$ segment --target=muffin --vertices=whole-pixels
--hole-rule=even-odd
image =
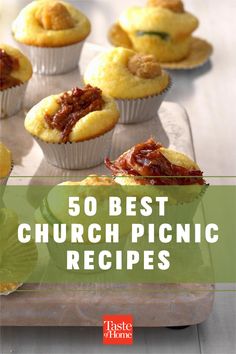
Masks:
[[[33,69],[35,73],[48,75],[61,74],[77,68],[84,41],[89,34],[91,29],[90,23],[87,17],[76,8],[70,4],[62,1],[51,1],[41,0],[39,1],[34,1],[21,10],[18,16],[14,22],[12,28],[13,35],[16,41],[20,43],[24,50],[31,58],[33,65]]]
[[[108,159],[105,160],[106,165],[112,172],[115,177],[115,181],[120,184],[126,186],[154,186],[158,187],[158,193],[169,197],[169,201],[171,205],[183,205],[186,209],[186,205],[190,202],[196,201],[196,208],[199,202],[199,197],[202,196],[206,188],[206,183],[203,177],[203,174],[199,167],[194,161],[184,154],[164,147],[160,143],[156,142],[152,138],[147,141],[136,145],[112,162]]]
[[[0,142],[0,185],[2,184],[6,184],[9,176],[11,172],[12,168],[12,155],[11,153],[5,145]]]
[[[49,163],[55,166],[66,169],[84,169],[100,164],[109,151],[111,144],[114,128],[119,118],[119,113],[116,104],[113,99],[103,94],[100,89],[88,85],[83,88],[76,87],[70,91],[57,95],[53,95],[46,98],[41,101],[28,112],[25,121],[25,128],[36,140],[42,149],[45,157]]]
[[[135,195],[137,198],[149,196],[154,200],[159,196],[168,197],[168,203],[165,204],[165,215],[159,218],[155,212],[148,217],[140,216],[140,223],[147,227],[152,223],[158,231],[159,226],[166,223],[171,225],[174,231],[177,224],[191,224],[198,208],[202,197],[205,192],[207,187],[202,172],[199,167],[194,161],[184,154],[170,149],[165,148],[159,143],[150,138],[148,141],[136,145],[112,162],[108,159],[105,161],[108,168],[111,170],[116,182],[122,186],[127,194]],[[188,260],[197,267],[202,264],[201,253],[199,246],[192,243],[188,244],[181,244],[181,247],[174,243],[165,244],[165,249],[169,251],[172,256],[172,263],[176,266],[172,268],[173,274],[168,278],[162,279],[166,282],[171,281],[183,271],[183,259]],[[143,237],[139,245],[140,249],[152,249],[154,245],[148,244],[148,237]],[[128,249],[133,245],[127,244]]]
[[[169,202],[167,206],[167,214],[172,218],[170,219],[179,222],[182,218],[186,218],[187,222],[191,221],[197,209],[202,196],[205,192],[207,187],[203,174],[199,167],[194,161],[184,154],[164,147],[160,143],[156,142],[151,138],[145,142],[136,145],[116,159],[115,161],[105,160],[105,164],[110,170],[115,178],[116,182],[124,186],[143,186],[134,190],[139,195],[145,195],[145,189],[147,186],[147,194],[151,193],[168,197]],[[150,186],[156,188],[150,190]]]
[[[136,145],[112,162],[108,159],[105,160],[106,165],[112,172],[114,176],[116,176],[115,180],[121,184],[128,185],[171,185],[205,185],[203,174],[199,167],[194,161],[184,154],[164,147],[159,143],[151,138],[145,142]]]
[[[23,103],[24,97],[28,82],[32,75],[32,67],[30,61],[17,49],[5,44],[0,44],[0,108],[0,119],[3,118],[9,117],[17,113],[21,108]]]
[[[177,62],[182,60],[190,54],[191,46],[192,34],[198,26],[198,21],[196,17],[185,11],[181,0],[150,0],[147,7],[132,7],[126,10],[120,17],[117,24],[113,27],[109,35],[111,42],[115,45],[123,45],[133,49],[141,53],[154,55],[157,60],[162,63],[169,62]]]
[[[120,223],[120,239],[118,244],[109,243],[105,243],[105,234],[104,230],[109,218],[109,223],[113,224],[118,222],[117,217],[109,216],[108,199],[109,194],[123,196],[122,188],[110,177],[92,175],[79,182],[71,181],[62,183],[54,187],[36,211],[35,215],[35,219],[37,223],[52,225],[54,223],[67,224],[68,230],[68,242],[61,244],[56,244],[51,236],[47,245],[52,259],[59,268],[66,269],[67,259],[67,249],[81,252],[80,255],[81,264],[83,264],[83,252],[86,250],[94,251],[96,256],[100,251],[107,250],[112,252],[118,249],[126,243],[130,228],[130,223]],[[82,208],[79,216],[69,216],[67,209],[68,199],[70,195],[79,196],[80,200],[80,204],[82,207],[84,198],[88,196],[94,196],[97,201],[98,207],[96,215],[90,218],[84,215]],[[76,223],[82,224],[84,229],[83,237],[84,243],[71,243],[70,236],[70,225]],[[91,223],[98,223],[101,227],[101,240],[97,243],[91,243],[88,237],[86,230]],[[98,270],[98,262],[95,266],[95,272]],[[87,272],[85,269],[81,272]]]
[[[170,86],[171,82],[170,78],[166,72],[162,70],[154,56],[150,55],[137,54],[135,51],[128,49],[119,47],[103,53],[92,60],[85,71],[84,78],[85,83],[89,83],[102,89],[104,93],[109,95],[116,99],[121,114],[120,123],[126,124],[142,122],[149,120],[156,116],[159,108]]]
[[[154,200],[158,196],[168,197],[168,201],[165,205],[165,215],[161,217],[154,213],[148,217],[140,216],[140,221],[147,229],[151,223],[157,229],[164,224],[171,225],[174,236],[177,224],[184,225],[192,225],[197,210],[207,187],[203,174],[198,165],[190,158],[184,154],[164,147],[150,138],[148,141],[136,145],[112,162],[107,158],[106,165],[111,170],[116,182],[122,185],[126,192],[138,197],[149,196]],[[157,273],[156,281],[163,282],[172,282],[177,279],[183,280],[183,274],[187,274],[184,264],[191,264],[191,269],[199,269],[204,263],[202,259],[202,250],[197,243],[192,242],[188,243],[180,243],[172,242],[165,244],[165,249],[171,253],[173,268],[161,279]],[[143,237],[139,244],[140,249],[144,250],[153,249],[153,245],[148,243],[148,237]],[[198,215],[198,219],[202,221],[202,217]],[[151,282],[153,275],[149,274]],[[188,274],[187,279],[190,279],[191,274]],[[157,249],[158,245],[157,243],[154,248]],[[127,245],[129,249],[132,245]]]

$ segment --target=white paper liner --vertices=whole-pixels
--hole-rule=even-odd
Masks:
[[[108,156],[110,151],[114,129],[104,134],[93,139],[87,140],[81,142],[55,143],[47,143],[35,136],[33,136],[38,143],[42,150],[45,158],[47,162],[57,167],[64,169],[77,170],[81,169],[85,169],[96,166],[100,164],[104,161],[104,158]]]
[[[47,47],[41,47],[31,46],[20,44],[19,45],[22,51],[30,58],[33,68],[33,72],[38,74],[45,75],[56,75],[65,73],[73,70],[77,68],[81,53],[83,47],[84,41],[71,45],[62,47],[51,48]]]
[[[21,110],[23,103],[26,90],[28,83],[29,82],[26,82],[22,84],[2,91],[0,91],[0,119],[3,119],[14,115],[19,111]]]
[[[156,117],[157,113],[166,95],[172,84],[171,79],[169,79],[169,83],[166,89],[159,94],[137,99],[116,99],[120,113],[119,123],[124,124],[142,123],[143,122],[148,121]]]

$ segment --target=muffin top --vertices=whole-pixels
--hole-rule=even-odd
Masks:
[[[53,143],[79,142],[97,137],[111,130],[115,125],[119,118],[119,113],[116,104],[112,98],[104,95],[100,89],[88,85],[82,89],[77,87],[67,92],[60,94],[47,97],[41,101],[28,112],[25,121],[25,127],[28,132],[46,142]]]
[[[70,181],[64,182],[59,185],[64,186],[70,186],[70,187],[75,189],[74,191],[75,195],[78,194],[78,190],[81,198],[84,198],[91,194],[92,196],[94,192],[94,187],[113,187],[115,186],[120,187],[119,184],[114,181],[114,178],[110,177],[102,176],[102,177],[95,175],[89,175],[89,176],[81,181]],[[100,204],[103,203],[108,194],[106,188],[97,188],[96,191],[96,197]],[[87,188],[82,188],[78,189],[77,186],[85,187]]]
[[[0,81],[0,91],[19,85],[27,81],[31,78],[32,74],[32,66],[28,58],[23,55],[19,50],[8,45],[0,43],[0,70],[1,74]]]
[[[162,70],[155,58],[151,55],[146,55],[138,54],[132,50],[120,47],[101,54],[91,61],[88,66],[84,75],[84,81],[100,88],[107,94],[115,98],[126,99],[131,99],[140,98],[160,93],[167,88],[170,80],[168,74]]]
[[[12,162],[12,157],[11,153],[8,149],[4,144],[0,142],[0,178],[2,178],[6,177],[10,174]]]
[[[70,181],[65,182],[61,183],[61,185],[68,186],[76,185],[85,186],[112,186],[117,185],[113,178],[108,177],[104,176],[102,177],[95,175],[91,175],[89,176],[83,180],[78,182]]]
[[[156,35],[165,40],[180,40],[190,35],[198,26],[198,21],[196,17],[189,13],[185,12],[180,12],[174,11],[167,7],[161,6],[150,6],[146,7],[132,7],[128,9],[121,15],[119,19],[119,23],[123,30],[133,35],[137,36],[152,35],[152,36]]]
[[[112,162],[108,159],[105,161],[107,166],[115,176],[122,176],[145,177],[133,180],[121,178],[120,182],[126,184],[134,184],[135,181],[138,184],[163,185],[204,185],[205,183],[203,178],[203,174],[198,166],[194,161],[184,154],[170,149],[164,148],[161,143],[155,142],[152,138],[147,141],[136,145]],[[153,177],[159,177],[157,178],[151,178]]]
[[[169,9],[170,10],[177,13],[181,13],[185,12],[184,7],[184,5],[182,1],[180,0],[148,0],[147,5],[148,6],[157,6]]]
[[[90,23],[87,17],[72,5],[62,1],[54,1],[41,0],[37,1],[34,1],[22,9],[12,26],[13,34],[16,40],[24,44],[43,47],[59,47],[74,44],[83,40],[87,37],[91,29]]]

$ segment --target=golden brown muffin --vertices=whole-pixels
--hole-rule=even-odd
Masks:
[[[14,22],[12,28],[14,37],[18,42],[29,45],[43,47],[59,47],[71,45],[83,41],[89,34],[91,29],[89,19],[76,8],[70,4],[63,1],[51,1],[41,0],[39,1],[35,1],[23,8]]]
[[[119,184],[116,183],[112,177],[100,177],[95,175],[91,175],[79,182],[72,181],[64,182],[52,188],[42,206],[36,210],[35,217],[36,221],[40,223],[48,223],[52,216],[57,220],[58,220],[62,223],[66,223],[69,225],[72,223],[78,222],[82,224],[85,230],[91,223],[91,221],[83,212],[77,217],[73,217],[66,213],[64,200],[68,200],[68,197],[72,195],[79,195],[81,204],[82,206],[84,198],[93,195],[97,198],[98,208],[95,218],[99,221],[100,225],[104,225],[106,223],[108,210],[107,198],[109,194],[107,187],[111,188],[115,187],[116,192],[120,191],[120,196],[124,196],[122,189]],[[121,234],[126,236],[130,226],[125,225],[121,225]],[[112,223],[117,221],[117,217],[110,217]],[[102,239],[101,243],[104,242],[105,234],[102,233]],[[87,241],[87,237],[86,233],[84,234],[85,244]]]
[[[161,68],[154,56],[137,54],[135,51],[124,48],[115,48],[101,54],[90,62],[84,74],[84,81],[100,88],[107,94],[114,98],[127,99],[136,99],[158,94],[167,88],[170,82],[168,74],[164,71]]]
[[[30,62],[27,57],[22,54],[19,50],[8,45],[0,43],[0,70],[1,74],[0,83],[0,91],[2,91],[22,84],[26,82],[31,78],[32,74],[32,67]]]
[[[159,62],[176,62],[185,58],[189,55],[191,47],[191,34],[198,26],[198,21],[196,17],[184,11],[182,2],[176,1],[158,1],[149,3],[150,6],[144,7],[132,7],[126,10],[120,17],[117,24],[113,27],[109,34],[110,39],[113,44],[117,46],[120,40],[121,45],[131,48],[141,53],[154,55]]]
[[[97,137],[113,129],[119,118],[119,113],[113,99],[103,94],[102,91],[88,85],[85,89],[75,88],[70,91],[57,95],[50,96],[44,99],[31,109],[28,113],[25,120],[25,127],[28,132],[46,142],[51,143],[80,142]]]
[[[194,161],[184,154],[170,149],[164,148],[162,144],[155,142],[152,138],[147,141],[136,145],[112,162],[108,159],[106,160],[106,164],[116,178],[115,180],[119,183],[125,185],[141,184],[160,185],[204,185],[205,183],[203,178],[203,174],[198,166]]]

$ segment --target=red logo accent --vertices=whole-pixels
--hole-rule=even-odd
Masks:
[[[104,315],[103,318],[103,344],[108,345],[132,345],[133,343],[133,319],[131,315]]]

